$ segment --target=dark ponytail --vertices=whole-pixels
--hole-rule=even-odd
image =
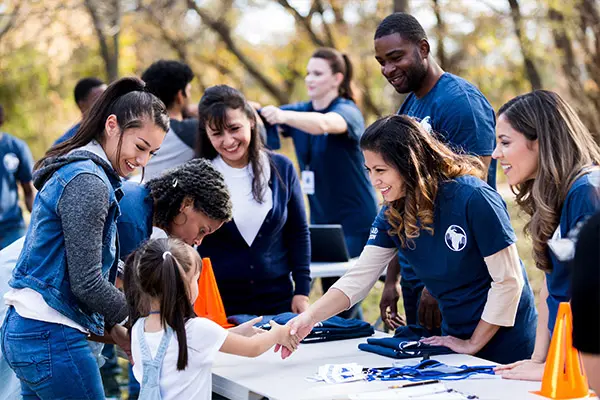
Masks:
[[[74,149],[85,146],[94,139],[101,143],[105,130],[104,126],[108,117],[113,114],[117,117],[117,122],[121,131],[119,141],[117,158],[120,158],[120,154],[122,139],[122,134],[126,129],[143,126],[143,118],[147,118],[167,133],[169,126],[169,119],[165,105],[155,96],[145,90],[145,83],[137,78],[131,77],[120,79],[109,85],[102,95],[98,98],[82,121],[81,125],[73,137],[49,149],[45,155],[35,165],[35,169],[41,168],[48,158],[65,155]]]
[[[347,54],[342,54],[342,55],[346,68],[346,73],[344,74],[344,78],[340,87],[340,96],[341,96],[350,100],[355,101],[351,83],[353,76],[353,68],[350,60]]]
[[[152,299],[159,300],[160,304],[160,319],[164,328],[170,326],[176,334],[179,346],[178,352],[177,369],[181,371],[187,367],[188,361],[187,340],[185,326],[186,321],[196,316],[188,297],[188,288],[185,275],[197,271],[201,268],[199,258],[191,247],[177,239],[162,238],[149,240],[131,255],[127,261],[124,274],[124,288],[130,310],[131,326],[141,317],[147,315],[150,311],[150,303]]]
[[[349,57],[346,55],[333,48],[319,48],[312,54],[311,58],[321,58],[327,61],[333,73],[342,73],[343,79],[338,90],[339,96],[355,102],[352,87],[353,68]]]

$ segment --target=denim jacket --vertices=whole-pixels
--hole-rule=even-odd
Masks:
[[[104,330],[104,317],[96,312],[92,312],[76,298],[71,289],[67,268],[65,245],[58,205],[65,188],[71,180],[80,174],[92,174],[98,177],[105,183],[109,196],[109,210],[104,224],[102,243],[102,262],[101,269],[103,278],[108,279],[111,268],[118,258],[116,218],[120,215],[119,206],[121,179],[107,162],[94,153],[79,149],[61,157],[48,160],[44,167],[35,172],[34,182],[39,191],[35,199],[31,216],[31,221],[22,251],[9,284],[15,289],[30,288],[41,294],[47,304],[51,307],[96,335],[102,335]],[[81,221],[83,236],[90,221]]]

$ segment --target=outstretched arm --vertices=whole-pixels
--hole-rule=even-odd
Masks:
[[[261,115],[266,119],[269,124],[283,124],[288,125],[313,135],[330,134],[342,134],[347,132],[348,126],[346,122],[342,116],[335,112],[322,113],[316,112],[302,112],[283,110],[274,106],[266,106],[260,110]]]

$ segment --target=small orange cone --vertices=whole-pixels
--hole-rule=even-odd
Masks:
[[[202,269],[198,284],[199,293],[196,301],[194,304],[194,310],[197,316],[210,319],[225,328],[233,327],[234,325],[228,323],[224,307],[216,281],[211,262],[209,258],[202,258]]]
[[[551,399],[576,399],[590,397],[588,382],[578,351],[573,347],[572,340],[572,316],[570,304],[566,302],[562,302],[559,306],[557,317],[546,361],[541,390],[542,391],[531,392]]]

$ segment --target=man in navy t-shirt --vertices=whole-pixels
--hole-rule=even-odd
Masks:
[[[74,89],[74,95],[75,101],[82,114],[82,119],[86,114],[94,103],[106,89],[107,85],[99,79],[94,77],[88,77],[79,80]],[[54,145],[59,144],[73,137],[82,123],[78,122],[60,137],[55,141]]]
[[[381,66],[381,72],[395,89],[399,93],[408,95],[398,112],[417,118],[423,126],[457,151],[479,156],[488,171],[487,183],[495,189],[496,161],[491,159],[495,143],[495,112],[482,93],[473,85],[464,79],[443,71],[430,54],[430,46],[425,32],[420,24],[413,16],[403,13],[394,13],[385,18],[379,25],[375,34],[374,45],[377,60]],[[407,322],[412,325],[418,321],[429,329],[439,327],[440,315],[435,301],[424,288],[407,261],[400,254],[398,259],[392,260],[388,267],[387,279],[380,305],[384,319],[387,308],[390,307],[392,324],[394,320],[398,321],[396,316],[399,294],[397,290],[399,269],[401,269],[401,283]],[[420,315],[417,319],[417,308]],[[423,303],[418,307],[419,301]]]
[[[0,192],[0,249],[4,248],[25,234],[25,225],[18,202],[18,192],[17,181],[21,184],[25,196],[24,201],[27,208],[31,213],[34,196],[32,181],[33,159],[29,149],[25,142],[4,132],[0,132],[0,177],[1,181]],[[0,105],[0,128],[4,122],[4,109]]]

